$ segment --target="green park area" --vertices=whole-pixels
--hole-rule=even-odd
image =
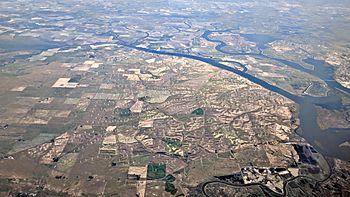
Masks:
[[[202,116],[204,114],[204,110],[201,108],[199,108],[195,110],[191,113],[194,115],[198,116]]]
[[[165,177],[166,173],[166,165],[164,164],[150,163],[148,164],[147,173],[147,178],[148,180],[152,180],[161,179]]]

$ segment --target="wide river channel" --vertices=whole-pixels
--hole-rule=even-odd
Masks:
[[[287,60],[267,56],[262,53],[266,43],[273,41],[272,37],[259,35],[245,34],[240,35],[256,43],[260,53],[233,53],[226,51],[223,49],[226,45],[223,41],[219,40],[211,39],[210,35],[215,32],[227,32],[231,30],[213,31],[206,30],[202,36],[207,41],[216,43],[216,50],[229,56],[242,56],[246,55],[255,56],[268,59],[279,62],[301,72],[304,72],[319,78],[325,82],[330,90],[331,94],[323,97],[301,96],[295,95],[285,90],[270,84],[261,79],[247,73],[245,68],[243,71],[223,64],[211,58],[203,57],[196,55],[185,54],[172,52],[163,51],[144,48],[122,42],[121,45],[141,51],[149,53],[171,56],[187,58],[204,62],[221,69],[232,72],[245,78],[254,83],[258,84],[267,89],[290,99],[299,105],[299,115],[300,123],[299,134],[303,137],[320,152],[325,155],[350,161],[349,147],[339,146],[341,144],[350,140],[350,129],[340,129],[334,128],[322,130],[317,123],[317,112],[316,107],[320,106],[329,110],[343,110],[345,107],[342,102],[341,97],[350,97],[350,90],[344,87],[334,80],[334,71],[331,66],[323,61],[321,61],[310,58],[303,60],[306,63],[313,65],[315,69],[309,69],[304,67],[297,63]],[[246,66],[238,62],[236,62],[244,68]]]

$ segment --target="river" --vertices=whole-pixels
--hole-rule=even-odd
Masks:
[[[346,141],[350,141],[350,129],[339,129],[335,128],[324,130],[321,129],[317,123],[317,112],[316,107],[319,106],[331,110],[342,110],[346,107],[341,103],[341,96],[350,97],[350,90],[344,87],[334,80],[334,72],[332,66],[322,61],[309,58],[302,61],[313,65],[315,69],[308,69],[297,63],[291,61],[264,55],[261,50],[265,48],[265,44],[274,40],[271,36],[265,37],[259,34],[255,39],[253,34],[243,34],[240,36],[247,37],[246,40],[252,40],[256,42],[260,53],[234,53],[223,50],[226,45],[227,44],[220,40],[211,39],[210,35],[215,32],[227,32],[232,30],[226,30],[212,31],[206,30],[202,36],[205,39],[210,42],[214,42],[217,44],[215,49],[220,52],[230,56],[239,56],[246,55],[257,56],[279,62],[299,71],[304,72],[317,77],[324,81],[331,90],[332,94],[323,97],[301,96],[295,95],[279,87],[272,85],[261,79],[247,73],[245,69],[242,71],[225,65],[211,58],[194,55],[162,51],[139,47],[133,44],[129,44],[120,40],[120,44],[126,47],[145,52],[155,54],[187,58],[207,63],[213,66],[236,74],[247,79],[252,82],[261,86],[264,88],[290,99],[299,105],[299,111],[300,127],[298,130],[300,135],[306,139],[313,147],[321,153],[328,156],[345,160],[350,161],[350,154],[348,154],[349,148],[345,147],[338,146]],[[240,64],[243,68],[247,67],[244,65]]]

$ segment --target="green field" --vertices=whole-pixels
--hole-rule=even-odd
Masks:
[[[166,166],[167,165],[163,164],[150,163],[149,165],[148,163],[147,174],[147,179],[150,180],[154,180],[164,178],[166,174]]]

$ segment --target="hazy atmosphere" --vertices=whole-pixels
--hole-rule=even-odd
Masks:
[[[0,196],[23,197],[97,196],[118,197],[192,197],[315,196],[319,197],[350,196],[350,2],[346,0],[261,0],[257,1],[241,0],[125,0],[1,0],[0,5]]]

